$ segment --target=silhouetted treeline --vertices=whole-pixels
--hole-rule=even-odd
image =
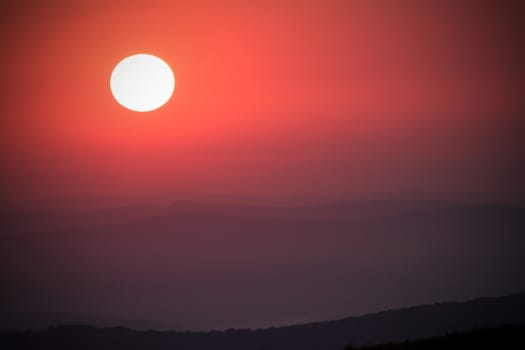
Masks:
[[[357,348],[350,346],[344,350],[441,350],[462,350],[473,349],[477,350],[482,349],[525,349],[525,325],[508,325],[502,327],[486,329],[479,329],[450,335],[400,343],[393,343],[376,345]]]
[[[209,350],[223,349],[228,350],[340,350],[349,345],[358,346],[386,343],[393,343],[438,336],[475,329],[496,327],[507,324],[525,325],[525,293],[496,298],[484,298],[461,303],[443,303],[426,305],[331,321],[256,330],[242,329],[232,329],[224,331],[196,332],[156,331],[137,331],[122,327],[99,328],[81,325],[65,325],[38,331],[22,331],[0,332],[0,349],[42,349],[115,350],[119,349],[134,350]],[[487,331],[498,339],[505,332],[520,334],[524,332],[524,327]],[[484,344],[490,341],[480,341]]]
[[[259,350],[263,349],[270,350],[275,348],[246,343],[246,337],[252,332],[239,330],[223,332],[222,341],[218,341],[215,333],[189,333],[161,332],[151,331],[141,332],[119,327],[111,328],[97,328],[86,326],[62,326],[51,328],[47,331],[31,332],[14,332],[2,334],[0,343],[3,349],[51,349],[55,350],[72,349],[96,349],[107,350],[123,349],[127,350],[142,349],[146,350],[167,349],[177,350],[184,349],[237,349],[241,348]],[[400,343],[392,343],[361,347],[348,346],[344,350],[416,350],[423,349],[427,350],[506,349],[525,349],[525,325],[508,325],[495,328],[480,329],[438,337]],[[294,344],[287,344],[284,338],[281,346],[291,350],[302,349]]]

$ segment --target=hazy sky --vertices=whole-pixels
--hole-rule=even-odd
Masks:
[[[0,133],[0,189],[1,209],[15,209],[14,200],[70,194],[102,195],[118,202],[113,194],[147,194],[171,198],[171,192],[200,193],[199,200],[214,195],[288,196],[317,194],[436,199],[446,198],[525,202],[525,11],[514,1],[351,1],[307,0],[209,1],[15,0],[0,4]],[[27,212],[1,211],[8,228],[0,232],[0,311],[63,311],[162,321],[173,327],[200,329],[235,326],[254,327],[331,319],[414,304],[510,293],[525,290],[523,254],[524,208],[494,206],[448,207],[450,202],[413,201],[357,202],[311,209],[296,217],[281,208],[192,206],[154,208],[143,205],[82,212],[65,200],[37,201]],[[171,101],[151,113],[136,113],[123,108],[112,97],[109,80],[114,66],[126,56],[145,52],[161,57],[172,66],[177,83]],[[408,205],[402,212],[373,210],[374,206],[393,206],[396,210]],[[268,210],[281,213],[277,218],[263,217]],[[42,213],[38,210],[61,206],[61,210]],[[347,217],[369,211],[376,216]],[[315,219],[324,210],[333,216]]]
[[[1,127],[2,184],[11,198],[81,193],[176,192],[277,194],[336,193],[388,193],[403,196],[425,193],[433,195],[520,199],[525,195],[524,86],[525,80],[524,11],[511,2],[398,1],[35,1],[2,4],[0,75],[2,112]],[[159,55],[171,65],[176,77],[175,94],[168,104],[156,111],[140,115],[120,107],[111,96],[109,78],[114,65],[126,56],[143,52]]]

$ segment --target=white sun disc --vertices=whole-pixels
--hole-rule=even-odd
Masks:
[[[169,100],[173,93],[175,85],[175,79],[172,70],[166,62],[155,56],[147,54],[136,54],[125,58],[118,63],[113,70],[110,81],[110,86],[112,94],[118,103],[128,109],[138,112],[146,112],[154,110],[162,106]]]

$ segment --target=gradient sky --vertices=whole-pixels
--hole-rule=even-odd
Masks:
[[[171,327],[195,329],[267,326],[329,319],[423,303],[511,293],[524,290],[525,132],[525,8],[514,1],[391,1],[269,0],[265,1],[189,0],[67,1],[15,0],[0,4],[0,107],[0,191],[2,224],[8,226],[0,234],[0,311],[74,312],[163,322]],[[177,79],[174,95],[166,105],[150,113],[136,113],[123,108],[113,99],[108,82],[114,66],[126,56],[149,52],[169,62]],[[180,204],[184,199],[205,201],[228,197],[245,200],[247,194],[263,203],[288,196],[303,205],[305,198],[341,199],[386,198],[384,202],[353,201],[312,208],[294,209]],[[78,209],[74,199],[89,207],[89,201],[116,202],[123,198],[140,198],[136,203]],[[486,201],[486,205],[456,206],[442,199]],[[174,206],[156,207],[143,198],[168,198]],[[496,204],[520,202],[521,208]]]
[[[187,192],[272,195],[287,194],[387,193],[402,196],[421,195],[517,200],[525,196],[524,86],[525,80],[525,13],[512,2],[492,1],[297,1],[35,1],[23,0],[2,3],[0,75],[2,188],[10,199],[82,193],[110,194],[117,193]],[[123,109],[111,96],[108,79],[115,64],[128,55],[143,52],[159,55],[171,65],[176,77],[176,92],[167,105],[151,113],[140,114]]]

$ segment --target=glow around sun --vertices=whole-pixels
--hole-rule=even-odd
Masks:
[[[175,85],[175,78],[171,69],[167,63],[158,57],[147,54],[136,54],[125,58],[116,65],[111,75],[110,84],[111,91],[113,96],[119,104],[130,110],[138,112],[146,112],[154,110],[164,105],[171,97],[173,93]]]

